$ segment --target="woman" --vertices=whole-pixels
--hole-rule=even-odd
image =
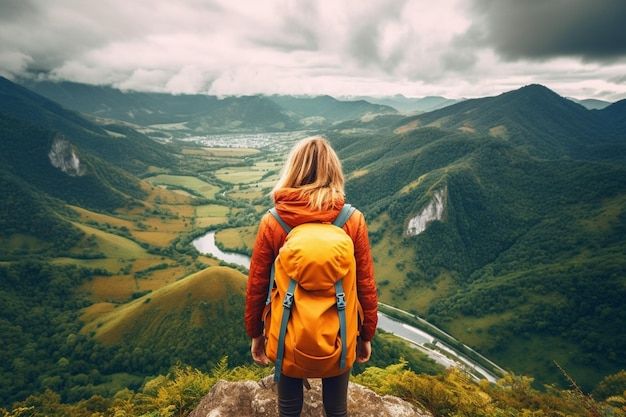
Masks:
[[[276,209],[281,218],[291,227],[307,222],[317,221],[331,222],[336,218],[344,204],[344,177],[339,159],[327,140],[317,136],[303,140],[294,146],[272,194]],[[270,362],[265,353],[265,338],[263,331],[262,315],[268,291],[271,267],[286,237],[286,232],[271,214],[267,214],[261,220],[251,260],[246,296],[245,324],[247,332],[252,341],[251,351],[253,359],[257,364],[266,365]],[[357,363],[367,363],[371,354],[371,340],[374,336],[377,324],[377,297],[373,266],[366,224],[362,212],[356,211],[343,227],[354,243],[358,298],[363,310],[364,317],[357,348]],[[327,417],[347,417],[347,393],[350,370],[341,375],[322,379],[323,401]],[[303,380],[282,374],[278,383],[278,402],[280,415],[284,417],[299,416],[303,406]]]

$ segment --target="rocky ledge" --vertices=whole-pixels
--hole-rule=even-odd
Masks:
[[[256,382],[252,381],[239,381],[235,382],[219,381],[201,401],[197,408],[188,417],[230,417],[234,416],[245,417],[261,416],[268,417],[279,417],[277,405],[277,396],[276,385],[273,381],[273,375]],[[351,417],[432,417],[427,412],[417,409],[409,403],[396,397],[390,396],[380,396],[365,387],[351,382],[349,386],[348,401],[348,409]],[[310,389],[305,388],[305,402],[301,417],[320,417],[324,416],[321,394],[321,380],[313,378],[310,382]]]

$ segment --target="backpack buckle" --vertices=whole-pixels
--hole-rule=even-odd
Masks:
[[[293,303],[294,298],[294,294],[290,292],[286,292],[283,302],[283,307],[289,309],[290,309]]]
[[[346,306],[345,295],[344,291],[340,293],[336,294],[337,304],[337,308],[340,310],[345,310]]]

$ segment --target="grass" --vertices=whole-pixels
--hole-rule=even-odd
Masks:
[[[194,207],[187,205],[172,205],[164,204],[159,207],[159,211],[148,216],[144,213],[139,216],[118,217],[93,212],[80,208],[72,207],[80,215],[81,221],[98,224],[93,230],[101,231],[111,229],[120,229],[114,232],[119,234],[121,230],[126,230],[135,240],[157,246],[166,247],[183,232],[191,229],[191,220],[194,216]],[[109,254],[108,247],[98,244],[98,249],[109,256],[118,257],[115,253]],[[109,235],[122,239],[126,239],[110,232]],[[86,231],[88,235],[97,234]]]
[[[113,309],[106,303],[85,312],[83,319],[88,320],[82,331],[86,333],[94,333],[95,337],[107,345],[118,343],[126,336],[137,342],[147,342],[157,334],[168,331],[160,326],[183,308],[187,308],[195,303],[210,303],[225,299],[229,287],[234,287],[243,293],[245,286],[245,276],[238,271],[225,267],[211,267],[164,286],[142,297]],[[192,314],[193,322],[186,324],[198,327],[204,327],[210,325],[199,319],[197,314]]]
[[[626,195],[621,195],[610,199],[606,199],[602,202],[601,215],[587,218],[579,220],[580,225],[590,232],[607,231],[611,230],[614,226],[620,222],[619,216],[622,214],[623,207],[626,207]]]
[[[133,263],[129,274],[118,274],[111,276],[102,276],[96,277],[87,283],[83,285],[82,290],[90,295],[91,301],[96,303],[103,302],[110,302],[121,303],[130,300],[133,296],[133,294],[157,290],[187,275],[185,267],[178,265],[153,271],[147,277],[138,279],[133,274],[163,263],[159,258],[154,260],[139,260]]]
[[[74,225],[84,231],[89,236],[93,236],[98,249],[104,253],[106,253],[108,258],[127,259],[131,259],[147,257],[151,257],[144,248],[143,248],[135,242],[121,236],[103,231],[93,227],[78,223],[74,223]]]
[[[228,250],[235,251],[244,247],[251,248],[253,247],[256,236],[257,226],[251,226],[247,227],[243,227],[226,229],[219,230],[216,234],[216,241],[218,241]]]
[[[157,185],[162,185],[185,188],[185,189],[192,190],[199,195],[206,198],[215,198],[215,195],[220,191],[219,187],[208,183],[192,176],[181,176],[164,174],[160,174],[152,177],[146,178],[145,181]]]
[[[407,272],[420,272],[414,270],[415,249],[410,245],[403,245],[399,241],[407,237],[397,237],[393,232],[384,229],[389,229],[388,222],[390,221],[388,215],[384,213],[375,219],[368,219],[368,228],[371,233],[377,234],[382,230],[382,238],[371,246],[374,261],[376,278],[380,301],[407,311],[416,313],[421,316],[426,316],[432,300],[446,296],[457,290],[454,280],[446,271],[442,271],[438,277],[431,282],[421,281],[408,281]]]
[[[50,247],[50,243],[38,239],[32,236],[18,234],[14,234],[10,236],[0,236],[0,247],[3,253],[14,251],[18,252],[22,251],[31,252],[35,252],[46,249]]]
[[[228,217],[224,216],[225,217],[212,217],[196,218],[195,221],[195,226],[199,228],[206,228],[212,226],[228,223]]]
[[[235,184],[247,184],[254,183],[260,180],[267,172],[253,166],[251,167],[231,167],[220,169],[215,172],[215,176],[219,179],[223,181]]]
[[[71,206],[72,209],[79,214],[81,221],[86,222],[93,222],[101,224],[109,224],[118,227],[123,227],[132,228],[134,223],[130,220],[121,219],[121,218],[110,215],[95,212],[75,206]]]
[[[206,154],[213,156],[220,157],[226,157],[240,159],[249,156],[257,155],[261,153],[261,151],[257,149],[249,148],[202,148],[202,151]]]
[[[62,265],[75,265],[88,268],[97,268],[112,272],[116,272],[119,271],[128,265],[132,265],[132,259],[99,258],[93,259],[82,259],[67,257],[58,257],[51,261],[52,263]]]
[[[195,216],[200,217],[223,217],[228,215],[230,208],[226,206],[222,205],[212,204],[197,206],[195,209]]]

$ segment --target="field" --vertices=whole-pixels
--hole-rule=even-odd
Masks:
[[[240,167],[234,167],[221,169],[215,172],[217,178],[229,183],[238,184],[249,184],[253,183],[257,184],[264,176],[271,172],[280,170],[282,164],[275,162],[267,162],[256,163],[252,166]]]
[[[176,189],[191,190],[193,194],[208,198],[215,198],[216,193],[220,191],[219,187],[211,184],[192,176],[180,176],[162,174],[147,178],[146,181],[152,184],[166,187]]]
[[[77,258],[57,258],[56,263],[71,263],[106,270],[108,274],[95,277],[81,287],[94,304],[86,312],[84,317],[91,318],[142,295],[157,291],[209,266],[217,266],[220,260],[201,255],[192,257],[184,254],[192,248],[191,239],[209,228],[219,228],[216,238],[219,245],[230,251],[249,252],[253,246],[257,227],[256,219],[246,226],[228,227],[229,220],[243,213],[242,207],[250,205],[254,212],[261,213],[269,207],[252,205],[253,200],[264,198],[276,180],[287,150],[295,139],[290,138],[287,143],[265,149],[204,146],[191,146],[183,148],[181,153],[186,156],[187,171],[200,173],[196,176],[158,173],[145,179],[144,188],[149,194],[145,200],[145,207],[119,211],[112,214],[97,213],[77,207],[71,207],[80,216],[76,226],[85,232],[86,237],[76,250]],[[172,245],[183,253],[173,257],[157,253],[167,253]],[[39,243],[31,240],[17,243],[34,247]],[[216,170],[211,169],[215,164],[228,165]],[[205,202],[198,204],[199,199]]]

